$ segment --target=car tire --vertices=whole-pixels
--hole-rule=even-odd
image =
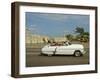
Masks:
[[[74,56],[76,57],[80,57],[82,55],[80,51],[78,50],[74,52]]]

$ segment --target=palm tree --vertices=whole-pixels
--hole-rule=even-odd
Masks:
[[[84,39],[84,40],[86,43],[89,39],[89,32],[84,32],[82,35]]]
[[[80,27],[76,27],[75,32],[80,34],[80,35],[84,33],[84,28]]]
[[[75,32],[78,33],[77,38],[76,36],[77,40],[80,40],[82,42],[87,42],[89,39],[89,32],[84,32],[84,28],[80,27],[76,27]]]

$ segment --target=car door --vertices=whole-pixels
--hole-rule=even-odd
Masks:
[[[54,52],[57,46],[48,46],[48,51]]]
[[[72,50],[71,45],[63,45],[65,46],[61,46],[57,47],[56,52],[56,54],[69,55],[73,54],[73,48]]]

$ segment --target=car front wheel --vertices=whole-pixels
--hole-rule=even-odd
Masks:
[[[75,51],[74,54],[74,56],[78,57],[81,56],[81,52],[79,51]]]

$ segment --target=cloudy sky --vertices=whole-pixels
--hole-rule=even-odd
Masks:
[[[89,15],[83,15],[67,14],[55,14],[51,13],[53,14],[49,13],[37,13],[31,12],[27,12],[25,13],[26,21],[25,19],[26,23],[26,27],[30,30],[31,30],[32,33],[37,34],[49,36],[63,36],[65,34],[75,34],[75,32],[74,32],[76,27],[78,26],[83,27],[85,31],[89,32]]]

